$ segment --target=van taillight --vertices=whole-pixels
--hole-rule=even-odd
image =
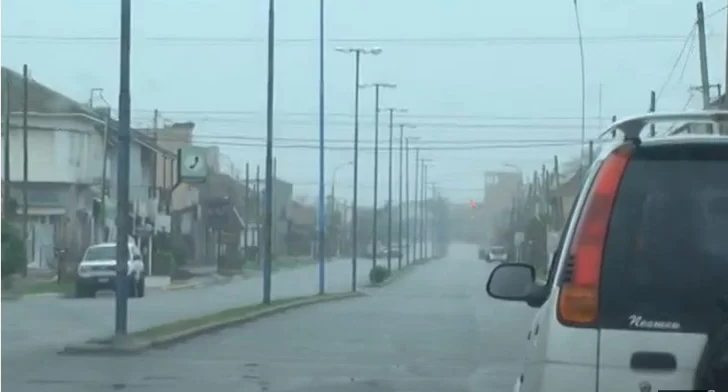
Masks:
[[[560,319],[563,323],[571,325],[590,325],[597,321],[599,306],[599,285],[602,260],[609,222],[620,182],[631,155],[634,150],[634,145],[625,145],[616,150],[605,160],[596,176],[594,183],[585,203],[582,216],[578,223],[570,255],[573,268],[570,278],[563,282],[560,293],[558,310]]]

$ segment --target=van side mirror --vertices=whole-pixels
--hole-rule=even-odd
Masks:
[[[492,272],[487,283],[487,291],[490,296],[496,299],[511,301],[526,301],[533,289],[535,281],[535,270],[533,266],[529,264],[517,263],[499,264]]]

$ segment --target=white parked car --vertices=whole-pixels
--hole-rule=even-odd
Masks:
[[[567,220],[545,284],[536,283],[533,265],[519,263],[501,264],[492,271],[487,287],[489,295],[498,299],[524,302],[538,310],[524,337],[527,347],[522,373],[515,382],[514,392],[582,391],[605,392],[676,390],[728,390],[728,136],[697,135],[658,137],[639,140],[639,134],[629,132],[645,127],[646,118],[660,118],[671,124],[719,118],[728,121],[728,111],[632,118],[616,124],[627,132],[625,139],[605,147],[588,172]]]
[[[90,246],[86,251],[82,260],[78,266],[75,287],[76,297],[94,297],[98,290],[114,290],[116,286],[116,243],[104,243]],[[145,293],[145,269],[140,250],[134,243],[129,242],[129,256],[127,276],[130,297],[143,297]]]

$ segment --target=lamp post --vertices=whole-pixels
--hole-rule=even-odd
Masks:
[[[406,263],[409,264],[414,260],[414,254],[412,244],[412,238],[410,214],[410,191],[409,170],[410,158],[409,160],[410,142],[421,139],[418,137],[407,137],[405,140],[405,187],[406,211],[406,236],[407,240],[406,247]]]
[[[359,132],[359,103],[360,69],[360,60],[362,54],[377,55],[381,54],[382,50],[378,48],[365,49],[363,48],[337,48],[336,50],[343,53],[355,54],[355,82],[354,87],[355,95],[354,99],[355,103],[354,136],[354,157],[353,161],[354,173],[354,180],[352,210],[352,291],[356,291],[357,265],[357,246],[358,240],[357,236],[358,226],[358,154]]]
[[[398,207],[398,268],[401,269],[403,256],[402,251],[403,227],[403,172],[404,166],[403,162],[404,154],[403,147],[404,149],[404,129],[407,128],[414,129],[414,125],[402,123],[403,124],[399,124],[400,131],[399,138],[399,190],[398,200],[399,198]]]
[[[363,84],[360,88],[368,88],[373,87],[375,90],[375,127],[374,150],[374,175],[373,198],[372,249],[372,267],[376,266],[377,262],[378,228],[378,215],[377,211],[378,205],[378,184],[379,148],[379,138],[380,88],[388,88],[392,89],[396,88],[396,84],[383,83]]]
[[[387,228],[388,226],[387,237],[387,267],[390,272],[391,270],[391,261],[392,239],[392,212],[393,198],[392,193],[393,189],[392,185],[393,167],[393,139],[394,117],[394,112],[402,113],[406,113],[407,109],[391,108],[386,108],[382,111],[389,111],[389,145],[388,150],[389,154],[388,179],[388,202],[387,211],[388,221]]]
[[[430,158],[422,158],[420,161],[422,166],[421,171],[421,177],[420,190],[421,194],[420,209],[420,256],[423,260],[427,257],[425,240],[426,242],[427,235],[427,220],[428,216],[427,207],[427,197],[428,163],[432,161]]]

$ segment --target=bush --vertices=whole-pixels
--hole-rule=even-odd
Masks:
[[[370,282],[373,284],[379,284],[385,281],[390,275],[390,271],[386,267],[377,265],[373,267],[370,271],[369,276]]]
[[[176,269],[176,263],[172,253],[164,251],[159,251],[154,253],[152,263],[151,274],[157,276],[171,276],[175,273]]]
[[[27,257],[22,236],[16,228],[10,223],[3,219],[2,222],[2,247],[1,274],[3,279],[12,275],[22,272],[24,267],[27,263]]]

